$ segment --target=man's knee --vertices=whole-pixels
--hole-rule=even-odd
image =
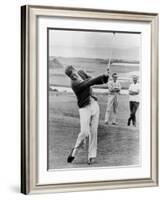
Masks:
[[[106,111],[109,112],[111,112],[111,107],[109,107],[111,106],[107,107]]]
[[[87,130],[82,130],[81,133],[83,136],[84,137],[88,137],[89,135],[89,131]]]

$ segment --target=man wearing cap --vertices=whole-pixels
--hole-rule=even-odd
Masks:
[[[97,102],[97,98],[93,95],[91,86],[99,84],[102,84],[107,83],[108,79],[108,74],[104,74],[95,78],[92,78],[89,76],[82,70],[77,71],[73,66],[69,66],[65,68],[65,73],[71,80],[71,85],[72,89],[76,96],[79,109],[80,123],[80,132],[77,138],[76,143],[74,147],[71,151],[67,159],[67,162],[70,163],[73,161],[76,155],[77,151],[85,140],[87,138],[89,138],[88,155],[88,164],[91,164],[95,162],[96,155],[97,149],[97,132],[99,120],[99,106]]]
[[[117,111],[118,105],[118,96],[120,93],[121,87],[120,83],[117,79],[118,77],[117,73],[113,73],[112,75],[112,79],[114,80],[110,80],[108,83],[108,88],[109,92],[108,95],[108,99],[107,106],[105,114],[105,124],[108,124],[109,123],[109,119],[110,119],[112,113],[112,123],[113,125],[117,125],[118,124],[116,120]]]
[[[139,94],[140,90],[139,89],[138,76],[134,75],[133,78],[133,83],[130,85],[129,90],[129,104],[130,112],[130,116],[128,120],[128,126],[130,126],[131,120],[134,127],[135,125],[136,127],[136,112],[138,108],[139,104]]]

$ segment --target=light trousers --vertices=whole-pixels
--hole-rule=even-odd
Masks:
[[[73,153],[73,156],[75,156],[76,151],[80,146],[83,141],[84,140],[88,137],[89,138],[88,149],[88,159],[91,158],[95,158],[97,153],[97,134],[99,119],[99,106],[97,102],[93,99],[91,99],[91,103],[85,107],[80,109],[79,108],[80,122],[80,132],[77,139]]]
[[[111,119],[109,118],[112,117],[112,122],[116,122],[116,118],[118,105],[117,95],[108,95],[108,99],[107,106],[105,114],[105,122],[107,122]]]

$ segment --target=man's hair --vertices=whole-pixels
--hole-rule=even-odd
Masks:
[[[113,77],[118,77],[117,73],[113,73],[112,76]]]
[[[70,77],[72,73],[75,69],[72,65],[67,65],[69,66],[66,66],[65,70],[65,74]]]
[[[133,77],[131,78],[138,80],[139,77],[137,75],[133,75]]]

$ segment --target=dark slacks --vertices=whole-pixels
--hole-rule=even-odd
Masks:
[[[129,102],[130,112],[130,118],[128,120],[129,125],[132,120],[134,126],[135,124],[136,126],[136,112],[138,108],[139,104],[139,102],[131,101]]]

